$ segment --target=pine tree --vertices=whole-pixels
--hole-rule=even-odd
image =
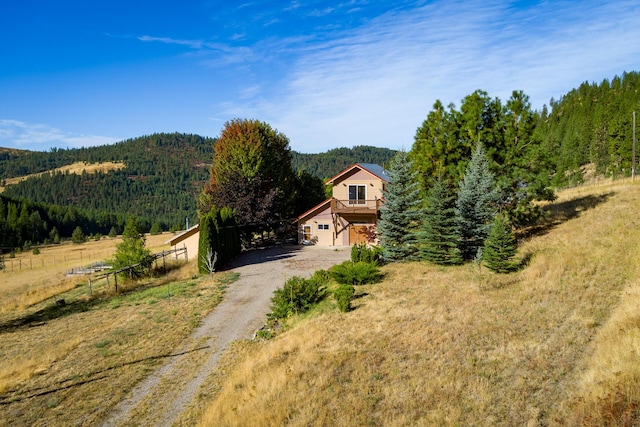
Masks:
[[[80,244],[85,242],[86,241],[86,237],[81,227],[77,226],[74,230],[72,234],[72,242],[75,244]]]
[[[381,218],[378,225],[378,231],[383,252],[383,258],[387,261],[401,261],[414,258],[417,248],[417,240],[416,231],[420,217],[419,207],[421,203],[419,195],[419,183],[417,179],[417,174],[412,168],[412,162],[408,161],[408,157],[406,151],[399,151],[391,163],[389,173],[390,181],[385,190],[384,195],[386,200],[384,206],[381,210]]]
[[[484,244],[483,259],[486,266],[491,270],[497,273],[508,273],[517,270],[519,265],[514,259],[517,249],[517,244],[516,239],[511,228],[502,217],[498,216],[494,222],[490,232]]]
[[[453,265],[461,263],[462,259],[458,248],[460,237],[455,216],[455,197],[447,187],[443,180],[438,179],[428,193],[422,228],[418,236],[420,245],[419,254],[421,259],[437,264],[446,265]]]
[[[59,244],[61,239],[58,231],[56,227],[54,226],[50,231],[49,236],[49,240],[54,244]]]
[[[150,257],[151,251],[144,246],[146,241],[144,236],[139,229],[138,222],[136,217],[131,217],[127,222],[124,229],[122,242],[116,245],[116,253],[112,263],[113,267],[117,269],[136,264],[140,264],[139,268],[134,272],[138,275],[141,275],[143,270],[150,267],[152,262]]]
[[[152,224],[152,225],[149,232],[152,235],[157,235],[162,233],[162,227],[158,221],[157,221]]]
[[[478,142],[464,176],[459,186],[458,196],[455,209],[456,220],[460,231],[460,250],[464,260],[470,260],[474,258],[483,244],[489,232],[496,213],[496,204],[499,199],[499,193],[494,182],[494,175],[490,172],[488,162],[481,142]]]

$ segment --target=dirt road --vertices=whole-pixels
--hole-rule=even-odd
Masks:
[[[231,284],[224,299],[182,345],[173,352],[176,356],[153,372],[129,393],[128,397],[119,404],[104,424],[105,427],[128,425],[143,425],[170,426],[174,424],[184,409],[197,395],[199,389],[209,375],[214,371],[222,353],[234,340],[251,338],[257,329],[263,325],[270,306],[270,300],[274,290],[283,285],[286,279],[292,276],[308,277],[317,269],[325,269],[350,258],[349,248],[342,249],[314,247],[287,246],[254,251],[242,254],[228,269],[240,274],[239,280]]]

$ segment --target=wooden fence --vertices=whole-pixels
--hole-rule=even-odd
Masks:
[[[133,278],[134,276],[141,267],[151,269],[151,266],[155,263],[157,269],[159,260],[162,259],[164,273],[167,274],[166,262],[166,258],[171,255],[175,256],[175,260],[179,260],[180,255],[184,255],[185,260],[188,260],[187,247],[183,247],[181,248],[177,248],[150,255],[144,262],[133,264],[120,269],[110,271],[93,277],[89,277],[88,282],[90,295],[92,295],[93,289],[92,281],[95,282],[102,279],[106,279],[108,288],[110,285],[110,277],[112,277],[116,293],[118,289],[118,275],[124,273],[128,274],[130,278]]]

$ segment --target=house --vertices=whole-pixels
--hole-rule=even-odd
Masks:
[[[176,235],[164,243],[170,245],[171,249],[175,249],[185,247],[187,248],[187,260],[192,260],[197,259],[198,255],[199,243],[199,224],[196,224],[188,229]]]
[[[314,244],[324,246],[350,246],[357,243],[372,243],[371,232],[377,224],[383,200],[383,191],[390,180],[384,168],[375,164],[356,163],[341,172],[326,182],[332,186],[332,197],[326,200],[298,217],[298,241],[303,244]]]

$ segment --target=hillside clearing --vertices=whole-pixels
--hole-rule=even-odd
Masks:
[[[345,314],[327,312],[305,321],[271,341],[248,343],[237,347],[230,362],[233,366],[209,407],[200,425],[376,425],[399,426],[432,425],[617,425],[638,423],[640,398],[640,325],[637,321],[640,287],[639,250],[640,226],[636,210],[640,205],[640,187],[627,181],[565,191],[551,207],[554,213],[547,228],[521,245],[520,254],[532,257],[527,268],[514,275],[496,275],[472,265],[445,269],[418,263],[395,264],[384,267],[388,277],[382,284],[360,287],[355,311]]]
[[[30,178],[40,176],[46,173],[71,173],[80,175],[84,172],[89,174],[98,173],[105,173],[114,170],[118,170],[124,168],[126,165],[120,162],[101,162],[97,163],[75,162],[75,163],[57,168],[49,170],[45,172],[37,173],[24,176],[9,178],[3,180],[4,185],[0,187],[0,193],[3,192],[6,187],[17,184]]]

